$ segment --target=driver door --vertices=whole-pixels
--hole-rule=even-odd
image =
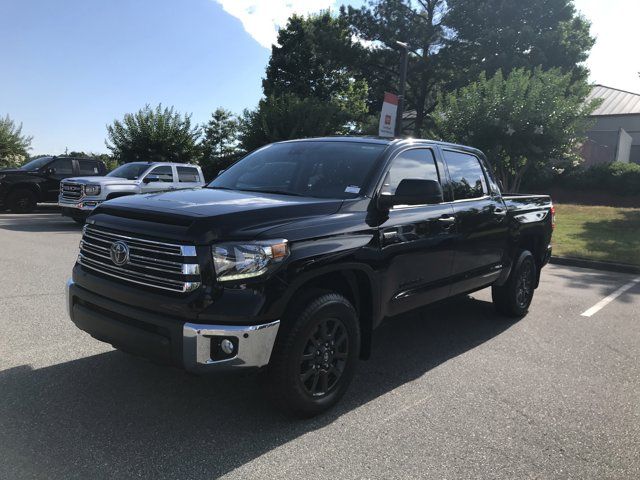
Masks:
[[[161,165],[150,170],[144,177],[141,186],[142,193],[148,193],[164,191],[175,189],[173,167],[169,165]]]
[[[392,194],[403,179],[415,179],[434,180],[440,182],[444,193],[444,202],[437,204],[413,205],[397,205],[390,209],[387,220],[380,225],[379,238],[382,260],[386,268],[384,274],[383,293],[387,308],[386,314],[390,316],[396,315],[447,297],[450,291],[450,280],[454,256],[454,241],[456,230],[453,208],[451,204],[442,163],[436,160],[437,152],[430,148],[412,148],[400,152],[392,161],[380,192]]]

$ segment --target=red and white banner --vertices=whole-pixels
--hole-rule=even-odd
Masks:
[[[379,125],[379,136],[384,137],[394,137],[396,120],[398,105],[398,96],[391,93],[385,93],[384,99],[382,107]]]

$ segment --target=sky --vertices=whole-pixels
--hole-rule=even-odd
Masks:
[[[261,96],[261,81],[278,28],[293,13],[305,14],[327,8],[337,8],[344,1],[326,0],[0,0],[0,116],[8,115],[23,126],[23,133],[33,136],[31,154],[62,154],[65,149],[98,153],[105,152],[106,125],[148,104],[173,105],[180,112],[191,113],[193,123],[205,123],[213,110],[220,106],[239,113],[245,108],[253,108]],[[592,22],[592,34],[598,37],[587,64],[591,70],[591,82],[640,93],[640,55],[636,33],[640,16],[640,0],[575,0],[576,7]],[[362,0],[350,0],[356,5]]]

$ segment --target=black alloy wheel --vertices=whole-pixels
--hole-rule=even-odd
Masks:
[[[34,192],[24,189],[19,189],[10,193],[8,197],[8,202],[10,210],[14,213],[30,213],[37,207],[37,198]]]
[[[521,308],[527,308],[529,305],[532,299],[534,287],[534,265],[532,260],[528,259],[523,262],[519,270],[516,282],[516,303]]]
[[[308,338],[300,362],[300,380],[307,393],[315,397],[324,396],[335,388],[343,374],[347,360],[349,351],[348,332],[341,320],[334,318],[328,318],[322,320]]]
[[[527,312],[533,298],[536,286],[537,276],[538,272],[534,258],[530,251],[526,250],[521,250],[516,253],[513,267],[506,282],[501,285],[496,285],[492,286],[492,297],[494,305],[497,311],[507,316],[515,318],[523,317]]]
[[[357,312],[349,300],[339,293],[316,289],[311,289],[299,293],[282,320],[269,364],[262,374],[263,385],[274,403],[284,411],[298,417],[309,417],[320,414],[335,405],[346,392],[354,375],[360,353],[360,326]]]

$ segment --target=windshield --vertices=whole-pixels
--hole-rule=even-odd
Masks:
[[[34,171],[39,169],[51,161],[52,157],[40,157],[42,158],[35,159],[19,167],[21,170],[30,171]]]
[[[125,178],[129,180],[135,180],[139,178],[152,164],[146,163],[128,163],[118,167],[106,175],[112,177]]]
[[[215,188],[327,198],[353,198],[359,195],[375,165],[378,158],[387,145],[358,142],[304,141],[273,144],[252,153],[232,166],[207,186]]]

